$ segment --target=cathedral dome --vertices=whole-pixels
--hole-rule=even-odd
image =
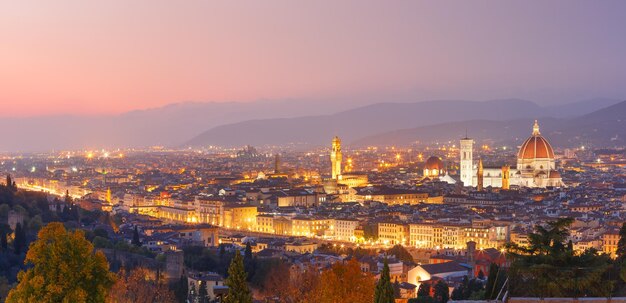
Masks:
[[[428,158],[425,164],[425,169],[434,170],[443,170],[444,168],[443,161],[442,163],[441,159],[435,156],[432,156]]]
[[[535,123],[533,127],[533,132],[531,136],[522,144],[518,154],[518,159],[534,159],[539,158],[554,159],[554,153],[552,148],[548,141],[543,137],[541,135],[539,131],[539,125],[535,119]]]
[[[555,170],[551,170],[549,174],[549,178],[557,179],[561,178],[561,176],[559,172]]]

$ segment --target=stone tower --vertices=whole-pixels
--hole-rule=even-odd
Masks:
[[[478,191],[482,191],[483,189],[483,164],[482,159],[479,159],[477,171],[477,189]]]
[[[473,182],[472,182],[474,174],[473,167],[473,140],[466,137],[460,140],[460,178],[464,186],[474,186]]]
[[[510,186],[510,179],[509,181],[510,175],[510,168],[508,165],[504,165],[503,167],[502,165],[502,186],[501,188],[505,190],[509,190]]]
[[[342,163],[341,141],[336,135],[333,139],[332,144],[332,148],[330,156],[331,164],[332,168],[331,166],[332,172],[331,170],[332,178],[334,179],[338,179],[341,174],[342,164]]]
[[[274,173],[277,174],[281,173],[280,167],[281,165],[280,159],[280,155],[278,152],[275,156],[274,169]]]

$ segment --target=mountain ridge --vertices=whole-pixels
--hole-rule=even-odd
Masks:
[[[486,119],[506,121],[527,118],[550,117],[561,117],[575,113],[567,110],[567,105],[553,106],[548,109],[528,100],[510,98],[506,99],[484,101],[440,100],[406,103],[377,103],[327,115],[317,116],[307,116],[285,119],[258,119],[223,125],[210,129],[187,142],[184,146],[192,146],[215,145],[235,147],[247,144],[257,145],[299,143],[312,146],[325,144],[329,136],[338,135],[344,138],[359,138],[389,131],[453,122]],[[610,102],[606,101],[594,107],[593,100],[579,102],[578,110],[590,110]]]

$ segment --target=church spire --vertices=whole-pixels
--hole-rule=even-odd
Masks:
[[[537,120],[534,121],[533,131],[532,135],[535,136],[540,135],[539,126],[539,125]]]

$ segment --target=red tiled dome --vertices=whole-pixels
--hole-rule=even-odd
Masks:
[[[539,134],[539,126],[536,120],[535,123],[532,136],[527,139],[522,145],[519,151],[518,155],[518,159],[528,159],[543,158],[547,158],[554,159],[554,154],[553,149],[546,139]]]
[[[442,161],[438,157],[432,156],[428,158],[425,164],[425,169],[433,170],[433,169],[437,170],[441,170],[444,169],[444,166]]]

